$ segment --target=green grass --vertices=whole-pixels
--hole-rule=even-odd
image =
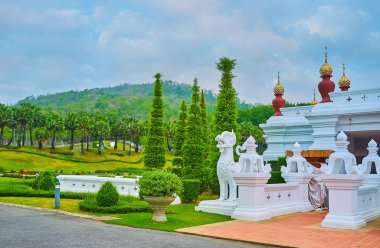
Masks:
[[[171,206],[168,209],[166,214],[168,221],[163,223],[157,222],[152,221],[152,213],[133,213],[116,215],[122,219],[103,221],[110,224],[131,226],[132,227],[150,229],[166,231],[174,231],[177,229],[195,226],[227,221],[231,220],[230,216],[226,216],[195,211],[196,204],[183,204],[179,205]]]
[[[4,167],[6,171],[14,170],[17,171],[21,170],[28,171],[62,171],[67,174],[74,172],[88,171],[93,172],[97,170],[113,170],[119,168],[143,168],[143,153],[140,151],[137,155],[133,150],[130,156],[128,153],[128,148],[125,152],[120,149],[116,150],[112,149],[102,150],[102,154],[98,155],[96,149],[92,149],[85,154],[81,154],[79,145],[76,144],[73,155],[67,154],[70,150],[66,148],[57,148],[55,153],[51,153],[49,148],[45,146],[43,150],[39,150],[35,147],[23,147],[16,149],[7,149],[6,147],[0,148],[0,167]],[[166,166],[170,168],[173,157],[169,152],[166,156],[167,162]],[[114,154],[113,153],[123,153],[127,155],[122,157]],[[121,144],[118,148],[122,148]]]

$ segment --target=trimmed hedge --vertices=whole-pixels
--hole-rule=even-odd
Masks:
[[[271,177],[268,182],[268,184],[274,184],[285,183],[285,180],[282,178],[281,173],[281,166],[286,166],[286,159],[285,157],[281,157],[276,161],[268,161],[269,164],[271,164],[272,171],[271,172]]]
[[[181,200],[184,202],[193,202],[198,198],[200,191],[200,183],[202,183],[198,180],[182,180],[183,189],[181,194],[180,195]]]
[[[114,185],[110,182],[105,182],[101,187],[98,193],[97,194],[97,205],[101,207],[109,207],[117,205],[117,204],[119,200],[119,194],[116,189]]]
[[[268,184],[274,184],[285,183],[285,180],[282,178],[281,173],[280,171],[272,171],[271,173],[271,177],[268,182]]]
[[[146,202],[136,197],[129,196],[125,196],[121,197],[118,204],[114,206],[106,207],[101,207],[97,205],[97,203],[96,199],[93,195],[92,197],[86,197],[84,201],[80,202],[78,206],[80,210],[85,211],[104,213],[120,213],[143,212],[148,212],[152,211],[150,205]]]
[[[143,174],[142,178],[139,179],[138,183],[140,187],[140,196],[157,196],[162,197],[167,196],[171,196],[182,191],[182,184],[180,179],[174,174],[160,171],[156,170],[157,171],[147,172]]]

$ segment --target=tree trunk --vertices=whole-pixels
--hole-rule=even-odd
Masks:
[[[51,149],[54,150],[55,150],[56,135],[56,131],[54,129],[53,134],[53,136],[51,145]]]
[[[42,141],[40,140],[38,140],[38,149],[41,150],[42,150],[43,146]]]
[[[138,153],[139,151],[139,135],[138,133],[136,137],[135,148],[135,153]]]
[[[7,146],[10,146],[12,144],[14,137],[15,133],[15,129],[12,129],[12,134],[11,138],[7,144]]]
[[[101,154],[102,138],[99,138],[98,150],[98,154]]]
[[[126,136],[124,133],[123,142],[123,151],[125,151],[126,145]]]
[[[86,136],[86,144],[87,142],[86,147],[87,145],[86,150],[89,151],[89,147],[90,137],[88,136]]]
[[[70,145],[70,150],[72,151],[74,148],[74,130],[71,130]]]
[[[22,146],[25,146],[26,134],[26,128],[24,125],[23,129],[22,140]]]
[[[32,136],[33,129],[31,126],[29,130],[30,141],[30,145],[33,146],[34,145],[33,140],[33,134]]]
[[[0,146],[2,146],[3,145],[3,141],[4,127],[1,127],[0,132]]]
[[[84,141],[85,137],[83,136],[81,140],[81,154],[85,154],[84,147]]]
[[[118,148],[118,137],[116,134],[115,139],[114,151],[115,150],[119,149]]]

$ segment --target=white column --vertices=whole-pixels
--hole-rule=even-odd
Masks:
[[[314,210],[314,208],[311,204],[308,198],[308,185],[310,181],[313,176],[312,174],[294,173],[283,173],[282,176],[286,182],[287,183],[296,183],[299,185],[297,194],[297,203],[298,211],[303,212],[307,212],[313,210]]]
[[[266,196],[264,191],[264,187],[269,179],[271,174],[259,173],[236,173],[238,174],[233,174],[233,178],[237,184],[239,189],[239,193],[238,206],[234,211],[231,217],[235,219],[243,220],[256,221],[270,219],[271,215],[265,205]]]
[[[358,188],[361,184],[365,177],[358,175],[336,174],[331,174],[329,175],[324,175],[323,180],[329,190],[329,212],[321,223],[321,227],[332,228],[347,229],[351,229],[355,230],[367,225],[364,219],[360,213],[358,205]]]

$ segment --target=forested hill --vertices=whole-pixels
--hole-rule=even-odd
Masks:
[[[140,119],[147,119],[150,112],[151,101],[153,96],[153,84],[148,83],[144,84],[124,84],[112,87],[88,89],[81,91],[70,91],[59,93],[43,95],[36,97],[30,96],[19,102],[30,102],[38,106],[44,110],[51,111],[64,114],[69,111],[78,112],[83,110],[91,112],[96,111],[104,112],[111,111],[115,111],[122,116],[126,115]],[[165,107],[165,120],[171,120],[176,119],[179,112],[181,102],[184,98],[188,104],[190,103],[192,91],[191,85],[177,83],[170,81],[163,82],[163,96]],[[214,111],[216,103],[216,95],[211,91],[206,89],[205,94],[208,113]],[[252,106],[239,102],[239,109],[246,109]]]

